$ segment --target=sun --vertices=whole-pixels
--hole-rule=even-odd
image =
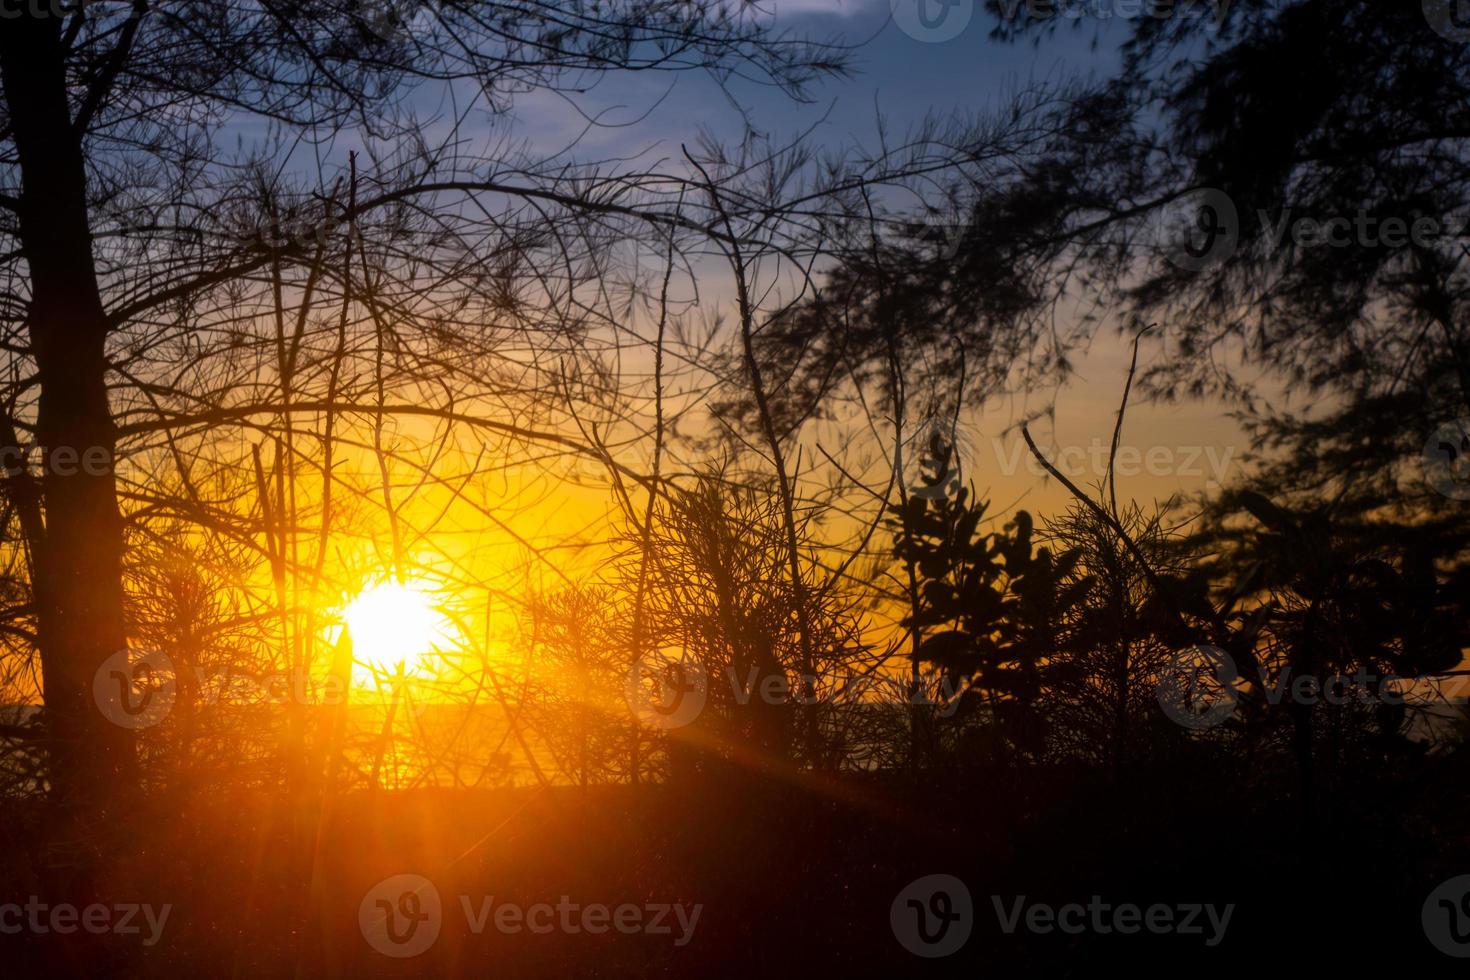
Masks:
[[[453,644],[451,623],[437,607],[432,593],[422,585],[411,581],[384,580],[365,587],[346,607],[343,613],[352,640],[354,660],[374,672],[395,673],[401,668],[406,673],[425,671],[434,655]]]

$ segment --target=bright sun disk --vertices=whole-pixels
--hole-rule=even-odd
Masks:
[[[450,626],[443,614],[436,608],[432,594],[417,584],[388,580],[368,586],[345,608],[343,615],[351,635],[355,660],[378,671],[396,673],[400,662],[408,672],[423,667],[427,658],[450,642]]]

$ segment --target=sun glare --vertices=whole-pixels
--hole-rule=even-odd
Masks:
[[[413,582],[403,583],[389,580],[368,586],[345,608],[344,617],[352,638],[354,657],[360,664],[379,672],[397,672],[401,663],[405,672],[421,670],[432,655],[452,644],[452,631],[449,621],[436,607],[432,593]]]

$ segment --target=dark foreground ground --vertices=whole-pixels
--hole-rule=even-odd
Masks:
[[[309,842],[312,819],[264,797],[150,800],[144,817],[95,830],[100,868],[88,893],[67,868],[74,846],[53,839],[44,808],[6,804],[0,878],[0,908],[0,975],[220,976],[729,977],[844,976],[1098,976],[1104,970],[1198,976],[1284,975],[1392,968],[1420,977],[1462,973],[1468,962],[1437,950],[1426,931],[1425,907],[1436,885],[1470,872],[1466,764],[1452,756],[1373,783],[1335,787],[1306,823],[1285,778],[1181,769],[1127,775],[1014,770],[792,784],[727,772],[681,785],[365,795],[343,798],[323,825],[314,887]],[[1447,906],[1431,900],[1429,925],[1470,956],[1470,904],[1451,891]],[[49,908],[25,909],[67,893],[95,898],[90,931]],[[912,883],[938,873],[960,879],[969,899],[949,880]],[[1070,932],[1054,927],[1046,907],[1064,916]],[[1001,919],[1021,914],[1009,933]]]

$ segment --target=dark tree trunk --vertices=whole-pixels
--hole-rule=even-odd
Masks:
[[[116,437],[107,397],[105,343],[108,330],[91,250],[81,135],[72,127],[59,17],[28,17],[7,21],[0,33],[0,67],[21,174],[20,236],[30,282],[29,335],[39,374],[38,442],[47,454],[71,446],[81,458],[91,449],[94,465],[100,448],[107,460],[106,467],[44,467],[42,481],[46,527],[34,584],[54,798],[69,811],[97,816],[107,811],[121,789],[130,783],[135,765],[131,732],[108,721],[92,696],[94,675],[107,657],[125,646],[121,576],[122,529],[112,464]]]

